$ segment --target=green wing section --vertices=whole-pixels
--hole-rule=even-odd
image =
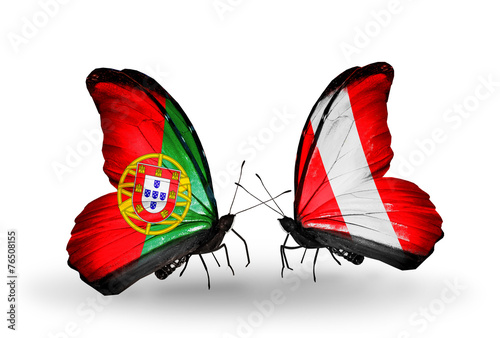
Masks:
[[[213,187],[208,163],[202,145],[196,132],[191,122],[179,104],[175,100],[158,82],[146,75],[137,71],[128,69],[125,69],[121,71],[133,79],[140,84],[164,107],[169,119],[172,121],[175,126],[177,136],[182,139],[192,155],[192,159],[195,161],[204,180],[205,190],[210,191],[209,196],[212,200],[212,207],[216,208],[216,204],[213,193]],[[168,143],[163,142],[166,147]]]

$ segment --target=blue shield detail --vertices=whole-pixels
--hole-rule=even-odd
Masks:
[[[156,208],[157,204],[156,202],[150,202],[150,208],[153,210]]]
[[[158,197],[159,192],[157,191],[153,191],[153,194],[152,195],[153,199],[157,199]]]
[[[166,198],[166,194],[167,193],[163,192],[161,193],[160,194],[160,200],[164,201]]]
[[[160,181],[158,180],[154,180],[154,186],[155,188],[159,188],[160,186]]]
[[[144,196],[146,197],[150,197],[151,191],[150,189],[145,189],[144,192]]]

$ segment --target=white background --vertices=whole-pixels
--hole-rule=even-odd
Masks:
[[[382,1],[268,1],[258,0],[184,1],[55,1],[2,2],[1,123],[1,275],[6,276],[6,229],[18,230],[18,332],[7,330],[7,279],[3,277],[0,295],[1,335],[32,337],[96,337],[114,334],[124,337],[154,336],[252,337],[307,337],[320,334],[331,337],[409,337],[484,336],[497,331],[498,277],[498,173],[500,62],[498,9],[489,1]],[[118,296],[103,298],[67,266],[66,246],[75,218],[89,201],[113,190],[102,170],[99,116],[85,86],[85,78],[95,67],[132,68],[152,76],[176,98],[192,121],[202,141],[217,186],[215,191],[220,214],[228,212],[237,175],[233,167],[247,159],[242,184],[262,197],[265,193],[254,175],[258,171],[274,194],[293,187],[294,160],[300,133],[310,109],[328,83],[344,69],[377,61],[388,61],[396,71],[388,105],[395,157],[388,175],[412,180],[429,193],[443,219],[444,239],[437,244],[434,254],[415,271],[403,272],[368,258],[360,267],[345,263],[340,267],[324,252],[317,266],[318,283],[312,282],[311,263],[299,264],[301,251],[288,256],[295,271],[286,271],[285,279],[280,278],[279,246],[286,236],[276,220],[279,216],[265,206],[237,216],[234,226],[249,244],[252,263],[246,269],[243,245],[233,234],[225,236],[236,275],[207,257],[213,288],[207,291],[205,271],[195,256],[181,279],[175,274],[163,282],[149,275]],[[233,212],[255,203],[249,196],[239,192]],[[286,214],[292,217],[292,193],[277,200]],[[274,291],[280,293],[279,304],[269,305]],[[53,166],[69,169],[61,174]]]

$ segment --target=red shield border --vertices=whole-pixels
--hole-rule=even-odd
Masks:
[[[132,205],[137,216],[142,220],[149,223],[157,223],[163,221],[169,217],[174,210],[178,193],[178,189],[180,181],[181,171],[156,166],[139,162],[136,168],[136,175],[133,189],[132,200]],[[170,185],[167,197],[167,202],[164,208],[159,213],[151,213],[146,210],[142,203],[142,192],[146,175],[153,176],[170,180]]]

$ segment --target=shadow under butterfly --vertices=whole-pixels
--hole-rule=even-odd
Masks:
[[[117,191],[103,196],[89,203],[77,217],[67,246],[69,266],[79,272],[82,280],[104,295],[118,294],[140,279],[154,272],[158,278],[164,279],[184,263],[183,274],[191,255],[199,255],[207,274],[209,289],[210,279],[202,254],[224,249],[228,265],[234,275],[229,259],[226,245],[222,243],[225,234],[231,229],[244,243],[249,265],[250,261],[246,242],[232,227],[235,215],[230,212],[219,218],[209,167],[200,141],[189,119],[175,100],[153,79],[137,71],[127,69],[120,71],[102,68],[94,70],[87,78],[87,87],[100,114],[104,137],[103,141],[104,171]]]
[[[282,266],[281,277],[285,266],[291,270],[284,250],[304,248],[303,262],[307,249],[316,249],[313,265],[313,277],[316,282],[315,267],[319,249],[326,248],[338,264],[335,254],[357,265],[362,263],[365,257],[376,259],[402,270],[415,269],[433,252],[435,243],[443,237],[442,221],[428,195],[416,185],[408,181],[384,176],[389,168],[394,153],[390,147],[391,137],[387,123],[387,101],[394,74],[393,69],[389,64],[380,62],[363,67],[356,67],[346,70],[331,82],[315,104],[303,128],[296,157],[294,185],[295,189],[294,218],[287,217],[276,204],[283,218],[278,220],[287,234],[284,243],[280,247]],[[298,246],[286,246],[290,234]]]

